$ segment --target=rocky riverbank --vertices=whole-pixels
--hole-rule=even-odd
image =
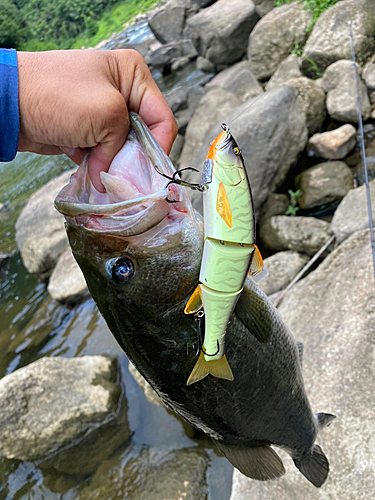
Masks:
[[[297,1],[275,8],[272,0],[169,0],[153,12],[148,22],[153,34],[132,48],[141,51],[158,82],[174,81],[187,72],[194,75],[191,85],[178,85],[164,93],[179,124],[179,132],[171,156],[177,168],[192,166],[201,170],[210,142],[219,133],[221,122],[231,123],[231,130],[242,151],[252,188],[258,223],[258,242],[270,274],[260,285],[270,296],[284,289],[316,252],[334,236],[334,240],[306,277],[283,296],[280,310],[297,338],[305,343],[304,374],[308,393],[314,410],[335,413],[339,419],[319,438],[331,462],[331,472],[326,485],[319,491],[313,489],[291,466],[282,480],[264,484],[248,480],[235,471],[232,500],[315,498],[366,499],[375,495],[374,386],[374,366],[372,359],[375,301],[365,191],[358,144],[358,115],[348,22],[352,23],[362,114],[365,124],[366,142],[370,179],[375,177],[375,40],[373,34],[375,6],[371,0],[342,0],[323,13],[311,29],[312,13]],[[16,237],[26,268],[46,284],[52,298],[70,306],[86,300],[87,292],[82,276],[69,251],[62,218],[53,208],[53,198],[71,175],[67,171],[33,195],[18,220]],[[206,499],[208,494],[205,472],[210,460],[205,452],[184,448],[163,457],[150,451],[143,452],[143,460],[154,471],[143,483],[136,474],[137,459],[123,470],[118,461],[110,468],[113,481],[136,484],[133,498],[148,498],[159,473],[163,478],[157,498]],[[73,457],[76,442],[80,440],[91,417],[85,415],[73,434],[35,455],[35,449],[26,456],[25,446],[19,440],[20,452],[0,450],[2,455],[20,459],[46,461],[49,453],[55,454],[68,447]],[[111,406],[96,410],[92,423],[109,420],[114,427],[124,417],[114,411],[120,396],[113,377],[102,376],[103,391],[114,391]],[[109,498],[115,494],[110,487],[102,487],[108,464],[99,468],[88,487],[82,490],[79,498]],[[24,374],[20,370],[2,379],[5,402],[10,389],[36,404],[38,395],[24,390]],[[38,362],[29,366],[31,380],[37,380],[42,366]],[[24,411],[22,406],[10,406],[9,423]],[[28,419],[18,419],[13,432],[23,433]],[[191,197],[197,210],[201,210],[201,194],[192,191]],[[73,399],[80,389],[68,378],[66,382]],[[129,46],[113,37],[112,49]],[[187,174],[186,179],[198,183],[201,174]],[[77,474],[57,466],[50,462],[49,467],[65,473]],[[39,385],[48,393],[52,381],[46,380]],[[89,389],[93,381],[88,374],[81,377]],[[153,398],[152,390],[141,381],[147,397]],[[97,465],[89,463],[84,473],[91,474]],[[105,372],[108,359],[96,360]],[[59,412],[58,393],[51,411]],[[375,200],[375,178],[369,185]],[[56,463],[67,463],[63,453]],[[58,360],[55,369],[58,377],[61,370]],[[124,443],[130,434],[122,434]]]

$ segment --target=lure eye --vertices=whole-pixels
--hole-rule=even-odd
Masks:
[[[116,260],[112,263],[111,272],[112,279],[116,282],[119,283],[127,282],[134,274],[134,266],[131,260],[127,257],[123,257]]]
[[[236,155],[240,155],[240,151],[238,147],[234,147],[233,150],[234,154]]]

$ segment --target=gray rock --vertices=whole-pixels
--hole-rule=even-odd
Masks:
[[[186,86],[178,86],[168,91],[163,94],[167,102],[173,113],[177,112],[178,110],[183,109],[188,107],[188,98],[189,88]]]
[[[274,8],[274,0],[253,0],[254,2],[256,11],[260,17],[264,16],[270,11]]]
[[[103,449],[110,453],[131,435],[127,424],[125,399],[121,395],[121,389],[117,382],[116,362],[102,356],[87,356],[78,358],[43,358],[0,379],[0,454],[8,458],[36,462],[47,468],[51,467],[61,472],[71,474],[87,474],[93,471],[101,461]]]
[[[74,304],[82,301],[90,297],[90,295],[82,272],[76,262],[73,256],[70,248],[68,248],[60,257],[50,277],[48,285],[48,291],[52,298],[61,302],[71,303]]]
[[[225,88],[233,93],[243,102],[244,102],[253,97],[256,97],[264,92],[262,87],[249,68],[249,61],[243,61],[232,66],[222,71],[214,77],[211,81],[206,84],[206,88],[211,89],[209,88],[218,87]]]
[[[147,400],[151,403],[162,408],[164,405],[162,401],[157,394],[150,385],[139,372],[130,361],[128,367],[130,373],[139,386],[143,391]]]
[[[333,89],[328,92],[326,102],[327,111],[332,118],[340,122],[358,123],[357,96],[354,74],[349,74]],[[365,85],[358,76],[358,83],[361,106],[361,112],[363,120],[365,120],[369,118],[371,111],[371,106]]]
[[[304,348],[303,374],[310,402],[314,412],[322,411],[335,414],[337,418],[317,439],[328,457],[331,469],[327,481],[321,489],[313,488],[295,467],[291,459],[281,452],[287,471],[285,476],[279,480],[262,483],[249,480],[235,470],[231,500],[323,500],[339,498],[343,500],[366,500],[375,496],[375,425],[373,417],[375,384],[375,370],[372,348],[375,324],[374,293],[370,240],[368,231],[361,231],[352,236],[329,255],[319,267],[291,289],[285,296],[280,306],[280,311],[297,340],[302,341]]]
[[[309,140],[308,145],[308,150],[314,154],[323,158],[333,160],[338,159],[342,159],[356,146],[356,134],[357,132],[353,125],[345,124],[339,128],[318,134],[313,135]]]
[[[199,54],[207,59],[217,66],[224,66],[235,62],[241,59],[246,52],[248,38],[251,31],[259,18],[258,14],[256,13],[254,3],[250,0],[219,0],[210,7],[201,11],[187,20],[184,32],[184,36],[192,39],[194,44],[197,49]]]
[[[316,64],[320,71],[324,71],[325,68],[336,61],[342,59],[351,59],[351,50],[348,23],[351,19],[354,44],[357,61],[362,65],[375,50],[375,42],[373,34],[374,28],[371,20],[374,15],[374,5],[373,0],[345,0],[337,3],[320,15],[306,44],[304,49],[303,56],[305,60],[304,67],[310,66],[309,58]]]
[[[364,185],[356,189],[353,189],[345,196],[336,210],[331,223],[331,229],[335,236],[338,243],[340,243],[350,236],[354,232],[362,230],[368,227],[368,214],[366,192],[366,188]],[[375,214],[375,179],[369,183],[371,199],[372,199],[372,210]]]
[[[164,44],[182,39],[182,32],[184,27],[186,6],[185,0],[169,0],[158,9],[153,16],[149,19],[148,23],[151,30],[157,39]]]
[[[288,86],[266,92],[260,96],[250,108],[248,102],[233,110],[230,115],[220,121],[211,129],[197,153],[191,166],[202,169],[208,150],[210,142],[221,132],[221,122],[231,123],[230,130],[242,151],[252,190],[256,215],[258,217],[262,205],[270,192],[276,191],[285,180],[290,168],[298,153],[304,149],[307,139],[307,133],[305,115],[299,105],[293,89]],[[195,207],[200,211],[202,207],[201,194],[193,191],[190,195]],[[200,182],[201,174],[188,173],[188,177],[191,182]]]
[[[193,4],[194,3],[197,4],[200,8],[204,8],[209,6],[216,2],[218,0],[191,0]]]
[[[259,219],[259,225],[262,225],[266,220],[274,215],[284,215],[289,205],[289,195],[282,193],[270,193],[262,206]]]
[[[176,166],[178,163],[179,158],[182,150],[185,138],[181,134],[177,134],[176,138],[173,144],[170,152],[169,157],[172,163]]]
[[[179,161],[179,167],[184,168],[190,166],[198,149],[204,142],[208,132],[217,122],[221,121],[230,113],[232,109],[237,108],[240,104],[239,99],[232,93],[224,89],[214,88],[207,92],[204,97],[200,100],[199,104],[188,125],[186,130],[184,146]]]
[[[151,47],[149,52],[145,55],[145,60],[148,65],[161,71],[163,71],[176,60],[183,57],[189,57],[191,60],[197,57],[197,53],[191,41],[187,39],[173,42],[154,48]]]
[[[251,64],[251,69],[255,75],[260,80],[266,80],[274,73],[281,62],[289,55],[296,45],[303,46],[307,38],[306,28],[310,25],[312,19],[311,14],[301,3],[294,2],[273,9],[260,20],[250,35],[248,47],[248,58]]]
[[[350,169],[343,161],[333,161],[318,164],[304,171],[295,178],[295,182],[296,188],[301,190],[302,194],[298,199],[299,206],[303,209],[309,209],[339,202],[353,187],[353,177]]]
[[[197,69],[202,71],[206,73],[214,73],[215,71],[215,65],[207,59],[199,55],[196,61],[196,65]]]
[[[354,71],[353,62],[349,60],[342,59],[328,66],[325,70],[322,78],[319,85],[323,88],[326,93],[333,89],[337,87],[340,82],[348,75],[354,75]],[[357,73],[360,77],[362,74],[362,69],[360,65],[356,64]]]
[[[106,461],[99,468],[88,486],[82,489],[77,496],[77,500],[109,500],[113,499],[156,500],[203,500],[207,498],[208,492],[206,481],[206,472],[208,467],[209,459],[205,451],[199,448],[185,448],[168,452],[151,449],[144,449],[139,456],[132,457],[124,464],[125,460],[120,460],[116,457]]]
[[[375,90],[375,63],[373,62],[369,62],[364,68],[363,74],[363,78],[365,82],[367,88],[369,92],[374,92]]]
[[[271,89],[287,83],[287,81],[293,78],[298,78],[303,76],[300,69],[299,57],[295,54],[291,54],[280,63],[275,72],[267,83],[265,87],[266,91]]]
[[[269,296],[277,292],[285,289],[307,262],[309,258],[296,252],[290,251],[282,251],[284,252],[279,252],[264,260],[264,264],[270,274],[267,277],[258,283],[258,286]]]
[[[300,105],[306,116],[306,123],[308,130],[308,134],[310,135],[317,131],[320,128],[324,121],[326,116],[325,103],[325,95],[323,90],[310,79],[305,77],[289,79],[286,85],[293,87],[296,93]]]
[[[63,174],[47,183],[46,185],[31,196],[27,204],[22,211],[16,223],[16,241],[21,253],[23,262],[27,270],[42,280],[47,278],[51,273],[59,257],[69,246],[64,226],[64,217],[54,209],[54,199],[58,193],[68,182],[73,170]]]
[[[273,251],[291,250],[312,256],[327,242],[331,235],[329,223],[325,221],[311,217],[272,216],[260,228],[260,238],[264,246]]]
[[[174,73],[184,70],[185,68],[191,64],[191,57],[189,56],[184,56],[176,59],[171,63],[171,72]]]
[[[370,181],[375,178],[375,139],[367,145],[365,149],[367,170],[367,176]],[[358,184],[361,185],[365,183],[365,178],[364,171],[360,154],[358,154],[358,163],[355,164],[354,172]]]

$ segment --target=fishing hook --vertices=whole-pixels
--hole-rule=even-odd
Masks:
[[[206,356],[212,357],[216,356],[219,352],[220,351],[220,347],[219,340],[217,340],[217,349],[216,353],[212,354],[209,354],[203,350],[203,346],[202,345],[200,349],[202,353]]]
[[[186,182],[181,179],[176,179],[176,175],[180,175],[181,172],[189,170],[197,172],[199,172],[199,170],[192,167],[188,167],[182,168],[174,172],[172,177],[169,176],[162,172],[158,166],[159,165],[155,165],[154,167],[157,172],[161,175],[166,178],[170,181],[166,186],[166,188],[171,184],[175,184],[185,186],[183,187],[188,187],[194,190],[197,190],[203,193],[206,189],[205,185]],[[172,201],[166,200],[172,203],[176,201]]]
[[[201,321],[204,316],[204,312],[203,310],[199,310],[195,315],[195,319],[197,326],[197,337],[198,347],[194,357],[198,357],[199,354],[202,348],[203,343],[202,334],[202,330]]]

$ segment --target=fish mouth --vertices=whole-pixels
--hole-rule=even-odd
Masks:
[[[185,188],[176,184],[169,184],[164,176],[172,177],[175,171],[171,162],[140,117],[135,113],[129,113],[130,127],[128,137],[123,147],[113,160],[108,171],[100,174],[101,180],[106,192],[101,193],[95,189],[89,177],[87,155],[77,170],[71,177],[69,184],[60,191],[55,200],[55,207],[71,224],[81,226],[90,231],[123,236],[138,235],[156,226],[168,216],[182,214],[192,214],[192,208]]]

